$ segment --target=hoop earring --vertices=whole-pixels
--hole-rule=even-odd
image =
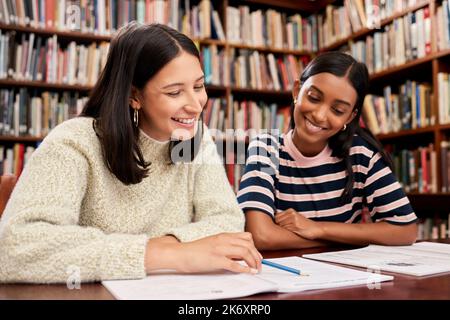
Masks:
[[[342,130],[343,131],[345,131],[347,126],[346,125],[345,123],[344,126]]]
[[[134,109],[133,122],[136,127],[138,127],[138,123],[139,113],[138,109]]]

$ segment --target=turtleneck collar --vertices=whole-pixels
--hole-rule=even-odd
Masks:
[[[165,162],[170,161],[169,152],[169,146],[170,140],[164,141],[159,141],[153,138],[146,134],[143,130],[139,129],[139,145],[143,153],[144,159],[147,161],[161,161]]]

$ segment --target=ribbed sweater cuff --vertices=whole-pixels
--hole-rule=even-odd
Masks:
[[[146,276],[145,267],[145,252],[148,239],[147,235],[114,235],[112,239],[108,238],[104,251],[102,255],[100,264],[101,280],[130,279],[138,279]]]

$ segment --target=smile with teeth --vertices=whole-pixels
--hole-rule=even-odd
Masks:
[[[195,118],[191,118],[187,119],[185,118],[171,118],[171,119],[180,123],[187,124],[192,124],[195,120]]]
[[[317,126],[310,121],[305,117],[305,122],[307,127],[309,131],[314,132],[318,132],[322,130],[324,130],[327,128],[324,128]]]

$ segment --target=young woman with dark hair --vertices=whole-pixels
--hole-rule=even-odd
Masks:
[[[250,143],[245,172],[241,180],[238,201],[246,214],[246,230],[252,233],[257,249],[277,249],[311,247],[337,242],[358,245],[374,244],[395,245],[406,245],[414,242],[417,234],[416,216],[400,185],[392,172],[392,163],[389,156],[369,130],[360,127],[359,122],[369,82],[368,72],[365,65],[356,61],[349,55],[338,52],[329,52],[318,56],[310,62],[293,88],[294,101],[291,113],[291,131],[283,135],[260,135]],[[373,223],[360,223],[363,206],[368,207]]]
[[[132,23],[120,30],[111,43],[106,65],[80,117],[64,122],[51,132],[35,152],[24,170],[13,192],[0,222],[0,282],[65,282],[74,270],[78,270],[79,281],[142,278],[149,272],[159,269],[173,269],[179,272],[199,272],[225,269],[230,271],[256,273],[261,267],[261,257],[254,245],[251,234],[244,231],[244,218],[228,181],[214,143],[199,118],[207,99],[198,51],[192,41],[181,33],[163,25],[143,25]],[[244,260],[247,264],[240,264],[237,260]]]

